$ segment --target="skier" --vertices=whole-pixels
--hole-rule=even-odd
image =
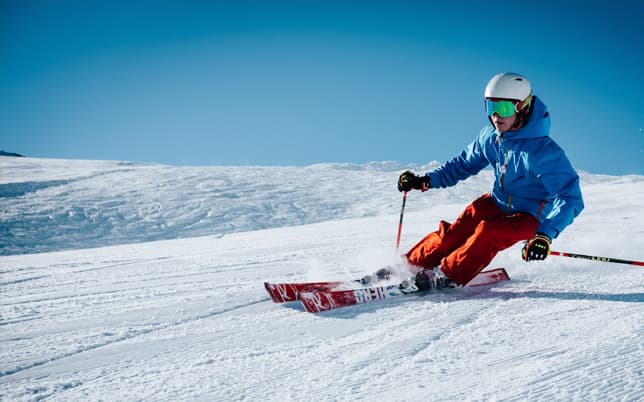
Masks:
[[[438,230],[429,234],[409,250],[405,256],[415,274],[416,286],[423,289],[467,284],[474,276],[489,264],[497,253],[521,240],[528,240],[522,250],[522,257],[524,261],[543,260],[549,255],[550,243],[577,217],[584,207],[578,176],[561,148],[549,137],[550,121],[549,113],[544,103],[533,94],[528,79],[516,73],[502,73],[492,77],[485,90],[485,108],[491,124],[485,127],[476,139],[457,156],[436,169],[422,176],[406,171],[401,174],[398,181],[398,191],[422,190],[448,187],[477,173],[490,164],[494,168],[495,180],[492,192],[483,195],[471,203],[453,223],[441,221]]]

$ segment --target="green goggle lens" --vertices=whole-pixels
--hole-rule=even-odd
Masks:
[[[487,114],[489,117],[496,113],[502,118],[506,118],[510,117],[516,113],[515,104],[511,101],[507,100],[503,100],[495,101],[490,99],[486,99],[485,102]]]

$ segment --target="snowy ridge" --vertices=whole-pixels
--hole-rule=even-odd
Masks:
[[[391,163],[360,165],[342,164],[272,168],[248,167],[176,167],[116,162],[21,159],[14,161],[0,160],[2,188],[2,242],[10,242],[0,261],[0,400],[22,401],[115,400],[256,401],[311,400],[427,400],[634,401],[644,399],[644,270],[640,267],[552,257],[541,263],[524,263],[519,259],[520,244],[499,254],[491,266],[505,266],[513,280],[498,286],[391,300],[314,315],[303,312],[299,304],[274,305],[263,290],[263,281],[349,279],[396,261],[394,246],[401,196],[393,187],[402,167]],[[644,236],[644,177],[582,174],[582,187],[587,207],[578,220],[553,243],[556,250],[643,260],[641,241]],[[452,189],[409,193],[401,249],[405,250],[443,219],[453,220],[466,204],[491,186],[491,173],[487,172]],[[200,237],[144,242],[148,231],[165,222],[171,235]],[[105,241],[129,243],[99,248],[84,248]],[[18,253],[71,248],[75,250],[29,254]],[[145,209],[156,200],[160,208]],[[104,235],[91,236],[100,227]]]

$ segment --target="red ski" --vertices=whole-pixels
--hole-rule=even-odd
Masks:
[[[356,289],[344,290],[324,290],[302,291],[299,293],[299,297],[307,312],[316,313],[342,307],[371,302],[409,294],[410,293],[403,293],[398,285],[390,285],[386,286],[376,286]],[[493,284],[510,279],[505,269],[501,268],[480,272],[475,278],[466,285],[466,287],[473,287]]]
[[[303,292],[328,291],[337,290],[343,286],[347,286],[351,282],[333,281],[329,281],[325,282],[288,283],[272,283],[266,282],[263,284],[274,302],[278,303],[289,302],[299,300],[299,295]]]

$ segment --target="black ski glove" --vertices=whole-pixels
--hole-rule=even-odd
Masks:
[[[398,182],[398,190],[401,192],[407,192],[413,189],[420,190],[424,192],[430,188],[430,181],[429,176],[418,176],[410,171],[404,171],[400,176]]]
[[[550,249],[551,239],[543,233],[536,233],[524,246],[522,252],[522,257],[524,261],[543,260],[549,255]]]

